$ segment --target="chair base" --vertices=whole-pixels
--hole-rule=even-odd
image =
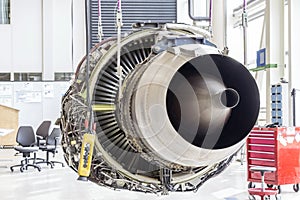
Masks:
[[[49,161],[43,161],[39,162],[36,162],[36,164],[47,164],[47,167],[49,164],[52,169],[54,166],[50,161]]]
[[[62,166],[63,167],[64,167],[64,163],[57,161],[49,161],[45,160],[47,161],[36,162],[35,164],[47,164],[47,167],[49,164],[51,168],[54,168],[55,164],[61,164]]]
[[[43,162],[46,160],[42,158],[38,158],[36,155],[36,153],[34,153],[34,157],[32,158],[27,159],[30,161],[33,161],[33,164],[35,164],[37,160],[41,160],[39,161]]]
[[[35,164],[32,164],[28,162],[28,158],[25,158],[25,160],[22,160],[21,163],[22,164],[11,166],[10,168],[11,172],[13,172],[15,167],[20,167],[20,171],[23,172],[23,171],[28,169],[28,167],[32,167],[37,169],[40,173],[41,169],[41,167]],[[24,162],[25,161],[25,164]]]
[[[50,165],[51,168],[53,168],[55,164],[61,164],[63,168],[64,166],[65,165],[61,162],[57,161],[50,161],[49,156],[49,154],[50,152],[53,153],[52,151],[46,151],[46,159],[40,162],[35,163],[37,164],[41,164],[46,163],[44,164]]]
[[[54,166],[56,162],[56,164],[61,164],[62,166],[63,167],[64,167],[64,163],[57,161],[50,161]]]

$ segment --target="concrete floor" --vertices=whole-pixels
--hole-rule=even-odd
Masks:
[[[32,168],[22,173],[16,168],[14,172],[10,172],[9,166],[20,163],[21,156],[14,156],[15,150],[0,150],[0,200],[7,200],[74,200],[115,200],[139,199],[148,200],[193,200],[197,199],[204,200],[243,200],[248,199],[247,188],[247,180],[245,166],[235,161],[230,166],[225,172],[210,180],[199,189],[197,193],[172,193],[167,196],[162,196],[150,194],[144,194],[125,191],[115,191],[107,188],[101,187],[91,182],[83,182],[77,181],[77,174],[67,166],[63,168],[57,164],[53,170],[43,165],[41,173]],[[293,200],[300,199],[300,193],[295,193],[292,188],[292,185],[283,185],[282,190],[281,199],[286,200]],[[61,151],[53,160],[58,160],[63,161]],[[38,156],[45,156],[42,153]]]

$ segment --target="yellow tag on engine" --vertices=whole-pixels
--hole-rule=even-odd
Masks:
[[[95,135],[93,134],[84,134],[82,144],[80,158],[78,170],[79,178],[79,180],[87,180],[87,178],[90,174],[90,170],[91,166],[93,152],[94,146]]]

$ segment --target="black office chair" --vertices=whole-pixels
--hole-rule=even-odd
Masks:
[[[14,147],[15,150],[23,154],[24,160],[21,161],[21,164],[12,166],[11,165],[10,169],[13,173],[13,168],[18,167],[20,167],[20,171],[23,172],[23,171],[28,169],[29,166],[38,169],[39,172],[41,170],[40,166],[39,166],[34,163],[33,164],[29,163],[29,161],[30,153],[34,153],[38,151],[40,149],[36,146],[34,146],[35,142],[36,142],[35,137],[35,135],[32,127],[30,126],[20,126],[17,133],[16,141],[19,145]]]
[[[51,125],[51,121],[43,121],[40,125],[36,131],[37,142],[38,146],[44,144],[46,139],[49,135],[49,130]]]
[[[46,141],[46,139],[49,135],[49,130],[51,125],[51,121],[45,120],[47,121],[43,121],[39,126],[36,131],[37,143],[35,144],[39,147],[45,145]],[[36,153],[35,151],[34,156],[34,157],[28,160],[33,160],[33,163],[35,163],[37,159],[38,160],[44,161],[45,160],[41,158],[37,158]]]
[[[39,162],[35,163],[37,164],[41,164],[44,163],[51,166],[52,169],[54,165],[56,163],[63,165],[61,166],[64,167],[64,165],[62,162],[56,161],[50,161],[49,158],[49,153],[53,153],[53,158],[57,152],[57,148],[61,138],[61,132],[60,128],[53,128],[50,135],[48,136],[46,140],[46,144],[39,147],[40,149],[47,152],[46,155],[46,160]]]

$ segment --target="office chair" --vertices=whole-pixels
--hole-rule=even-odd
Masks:
[[[47,152],[46,155],[46,160],[39,162],[35,163],[38,164],[46,163],[46,164],[51,166],[51,168],[53,168],[55,163],[61,164],[63,168],[64,166],[65,165],[61,162],[57,161],[50,161],[49,158],[49,153],[53,153],[53,158],[57,152],[57,147],[60,141],[61,137],[61,132],[60,128],[53,128],[50,135],[48,136],[46,140],[46,144],[39,147],[40,149]]]
[[[23,172],[23,171],[28,169],[29,166],[38,169],[39,172],[41,170],[40,166],[39,166],[34,163],[33,164],[29,163],[29,161],[30,153],[34,153],[38,151],[40,149],[36,146],[32,146],[35,144],[35,135],[32,127],[30,126],[20,126],[17,133],[16,141],[19,145],[14,147],[15,150],[23,154],[24,160],[21,161],[21,164],[12,166],[11,165],[10,169],[13,173],[13,168],[18,167],[20,167],[20,171]]]
[[[40,145],[46,144],[45,143],[46,138],[49,136],[49,130],[51,125],[51,121],[43,121],[40,125],[36,131],[37,143],[38,147]]]
[[[39,125],[39,126],[36,131],[37,143],[35,144],[39,147],[45,144],[46,142],[46,138],[47,138],[49,134],[50,124],[51,126],[51,121],[46,121],[48,120],[44,121]],[[34,157],[28,160],[33,160],[33,163],[35,163],[37,159],[38,160],[44,161],[45,160],[41,158],[37,158],[36,153],[35,151],[34,156]]]

